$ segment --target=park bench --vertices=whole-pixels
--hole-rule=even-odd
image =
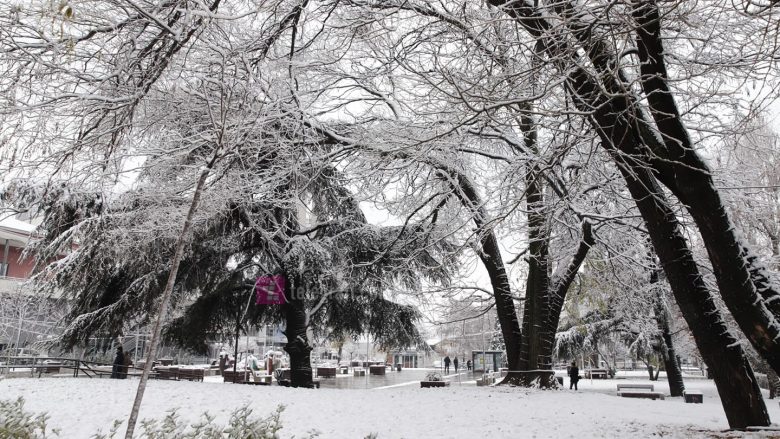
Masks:
[[[703,395],[701,392],[695,391],[684,391],[684,399],[686,403],[703,403]]]
[[[39,378],[43,374],[50,374],[59,373],[60,369],[63,365],[60,363],[44,363],[46,364],[41,364],[33,366],[33,373],[38,372]]]
[[[246,383],[251,381],[252,375],[251,371],[245,370],[236,370],[235,372],[232,370],[224,370],[222,373],[223,378],[223,382],[237,383],[241,384]]]
[[[384,364],[380,365],[373,365],[369,366],[369,370],[371,375],[385,375],[386,373],[386,368]]]
[[[336,370],[338,370],[334,367],[317,367],[316,372],[317,370],[317,376],[320,377],[326,378],[335,377],[336,375]]]
[[[356,377],[362,377],[366,375],[366,371],[363,369],[354,369],[353,372],[353,376]]]
[[[585,371],[585,378],[588,379],[607,379],[609,375],[608,376],[608,371],[604,369],[591,369]]]
[[[476,380],[476,385],[479,386],[489,386],[495,383],[495,377],[491,375],[484,375],[483,377]]]
[[[272,383],[272,375],[259,375],[254,378],[254,382],[255,384],[264,385],[271,385]]]
[[[617,384],[617,395],[622,397],[635,398],[642,398],[655,400],[656,399],[664,400],[664,395],[659,392],[654,392],[654,385],[650,384]]]
[[[442,387],[446,387],[450,385],[450,381],[421,381],[420,384],[421,384],[421,388],[431,388]]]
[[[178,377],[180,380],[197,381],[203,381],[204,379],[205,373],[204,369],[194,368],[190,368],[186,369],[182,368],[183,369],[179,369]]]
[[[280,380],[276,382],[282,386],[286,387],[290,387],[291,385],[291,381],[289,380]],[[319,389],[320,387],[321,382],[320,381],[316,379],[312,381],[313,387]]]
[[[645,390],[654,391],[654,385],[652,384],[617,384],[617,391],[619,392],[623,389],[643,389]]]
[[[179,380],[179,368],[169,367],[160,367],[156,369],[158,374],[157,378],[160,379],[175,380]]]
[[[659,399],[663,400],[665,399],[663,394],[659,392],[632,391],[627,392],[623,391],[624,392],[618,392],[618,396],[630,398],[634,398],[653,399],[651,400]]]

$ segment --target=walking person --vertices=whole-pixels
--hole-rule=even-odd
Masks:
[[[454,368],[456,375],[458,372],[459,361],[457,357],[458,356],[456,356],[453,361]]]
[[[467,370],[471,372],[472,366],[471,360],[467,360],[466,364],[467,366]]]
[[[576,364],[576,361],[573,361],[571,365],[569,370],[570,382],[570,389],[574,388],[574,390],[578,390],[577,385],[578,382],[580,378],[579,375],[579,370]]]
[[[118,346],[116,350],[116,355],[112,365],[112,369],[111,378],[117,379],[121,378],[121,374],[124,363],[124,354],[122,346]]]
[[[132,359],[130,352],[127,352],[123,353],[124,357],[122,366],[121,371],[120,378],[125,379],[127,378],[130,368],[133,364]]]
[[[449,372],[450,365],[451,361],[449,356],[445,356],[444,361],[444,368],[445,374],[448,374]]]

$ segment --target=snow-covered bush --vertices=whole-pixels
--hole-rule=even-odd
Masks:
[[[58,435],[57,430],[47,430],[46,422],[49,417],[45,414],[33,414],[24,410],[24,401],[22,397],[14,401],[4,401],[0,400],[0,438],[37,439],[41,439]]]
[[[442,375],[436,372],[429,372],[426,376],[425,381],[442,381],[445,379],[443,379]]]
[[[227,425],[215,424],[214,417],[204,412],[200,421],[191,424],[181,419],[175,410],[171,411],[163,419],[142,420],[142,431],[139,437],[145,439],[281,439],[279,432],[282,428],[281,415],[285,407],[281,404],[273,413],[264,418],[253,417],[253,410],[246,406],[238,409],[233,412]],[[48,429],[46,422],[49,417],[45,414],[35,414],[24,410],[24,399],[20,398],[15,401],[0,401],[0,438],[29,439],[42,439],[61,436],[56,429]],[[124,436],[123,421],[116,421],[107,433],[97,432],[91,439],[112,439]],[[310,433],[309,438],[316,437],[317,433]]]

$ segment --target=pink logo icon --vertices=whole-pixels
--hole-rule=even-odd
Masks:
[[[286,281],[283,275],[274,275],[270,276],[261,276],[257,278],[255,286],[256,294],[256,305],[281,305],[286,303],[285,290]]]

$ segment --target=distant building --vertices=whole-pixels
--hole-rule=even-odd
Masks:
[[[17,292],[22,282],[29,278],[33,268],[33,261],[30,259],[22,259],[22,253],[24,248],[27,244],[36,226],[30,223],[11,217],[0,216],[0,293],[7,292]]]

